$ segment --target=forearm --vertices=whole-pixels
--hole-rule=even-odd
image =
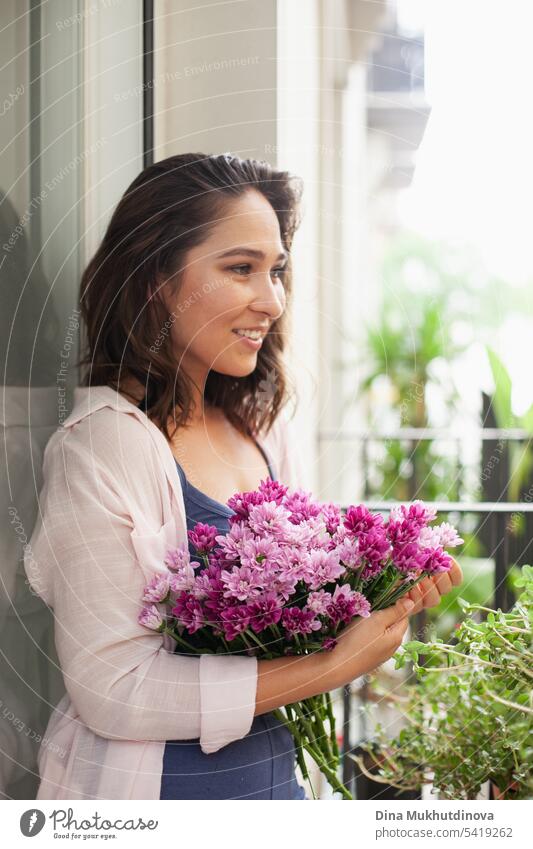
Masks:
[[[258,661],[258,673],[255,715],[259,715],[291,703],[302,700],[320,693],[333,689],[337,686],[336,676],[332,674],[331,655],[327,652],[317,652],[306,656],[295,656]]]

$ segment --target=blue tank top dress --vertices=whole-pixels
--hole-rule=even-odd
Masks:
[[[202,800],[241,799],[306,799],[305,791],[297,781],[295,773],[295,745],[289,730],[270,712],[255,717],[247,735],[226,745],[212,754],[203,753],[198,740],[169,740],[165,743],[160,791],[160,799]],[[222,534],[229,530],[229,517],[233,512],[228,506],[211,498],[192,485],[177,460],[175,460],[182,485],[188,531],[198,522],[215,525]],[[275,479],[269,459],[262,448],[258,445],[268,464],[270,477]],[[198,559],[193,545],[189,541],[189,550],[192,557]]]

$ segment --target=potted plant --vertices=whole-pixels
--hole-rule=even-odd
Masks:
[[[405,643],[395,655],[396,667],[400,668],[410,659],[418,681],[408,685],[406,697],[398,703],[407,723],[394,739],[389,739],[381,725],[377,724],[373,738],[360,747],[373,758],[377,771],[371,770],[370,778],[407,790],[431,783],[441,799],[476,799],[485,782],[492,781],[494,798],[533,799],[533,567],[526,565],[514,585],[522,590],[512,609],[506,613],[463,601],[465,617],[457,629],[455,643],[447,644],[440,640],[424,643],[415,640]],[[354,755],[363,775],[369,773],[368,766],[360,755]],[[478,612],[485,616],[481,622],[469,614]],[[421,666],[418,662],[420,652],[424,653],[425,665]]]

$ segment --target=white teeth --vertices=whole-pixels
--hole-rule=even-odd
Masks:
[[[244,330],[235,330],[234,332],[242,336],[246,336],[255,340],[258,340],[262,338],[262,334],[261,331],[257,331],[253,330],[252,331]]]

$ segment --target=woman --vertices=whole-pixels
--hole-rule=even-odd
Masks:
[[[408,626],[407,614],[434,604],[462,577],[459,568],[419,585],[405,601],[348,626],[333,652],[271,660],[230,656],[185,657],[174,652],[171,639],[148,631],[136,622],[143,586],[161,568],[166,548],[187,541],[186,530],[199,520],[227,530],[230,511],[224,503],[235,491],[252,490],[269,475],[297,487],[301,468],[291,430],[281,413],[290,396],[283,363],[291,289],[290,251],[298,220],[301,183],[264,162],[223,155],[186,154],[171,157],[145,169],[130,186],[116,208],[100,246],[81,279],[81,308],[87,330],[86,375],[73,411],[46,446],[40,516],[26,566],[32,585],[55,611],[57,648],[67,692],[51,718],[46,737],[64,748],[66,761],[60,763],[55,748],[41,747],[39,798],[193,798],[304,799],[304,791],[296,780],[294,743],[287,729],[274,719],[273,710],[287,703],[339,687],[378,666],[396,651]]]

